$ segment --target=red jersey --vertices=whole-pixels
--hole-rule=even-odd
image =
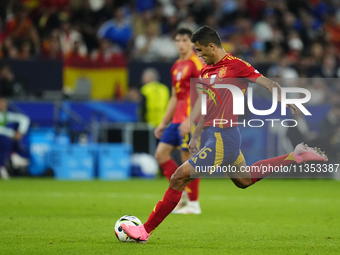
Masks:
[[[173,65],[171,70],[172,80],[172,85],[176,90],[177,102],[173,118],[172,119],[172,123],[176,124],[181,123],[185,120],[190,113],[190,78],[199,78],[203,64],[199,57],[194,53],[190,57],[190,58],[184,61],[178,60]]]
[[[240,59],[229,54],[227,54],[223,59],[214,65],[208,65],[204,66],[201,72],[201,76],[203,77],[203,82],[209,86],[202,86],[209,91],[214,92],[210,89],[207,88],[211,85],[219,83],[224,84],[227,82],[238,87],[245,94],[249,82],[255,82],[258,77],[263,76],[248,63]],[[209,126],[214,126],[214,119],[223,119],[229,121],[225,124],[219,124],[218,127],[224,128],[231,127],[231,120],[233,122],[232,126],[237,126],[238,119],[238,115],[233,115],[233,99],[232,94],[229,89],[219,88],[215,88],[223,104],[221,105],[216,95],[212,94],[215,98],[215,101],[207,94],[207,114],[204,116],[205,120],[204,127]],[[214,104],[216,100],[217,105]]]

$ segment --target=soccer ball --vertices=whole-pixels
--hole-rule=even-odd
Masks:
[[[128,236],[122,228],[121,225],[123,223],[127,225],[131,225],[136,226],[142,225],[142,223],[137,217],[130,215],[126,215],[124,216],[123,216],[116,222],[115,227],[115,234],[118,240],[122,242],[135,242],[135,240],[129,237]]]

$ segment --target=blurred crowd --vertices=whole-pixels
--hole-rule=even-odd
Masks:
[[[336,0],[2,0],[0,4],[0,58],[26,60],[35,58],[73,60],[89,60],[107,62],[133,60],[147,62],[173,62],[178,56],[174,40],[175,31],[182,26],[195,30],[203,25],[208,25],[216,29],[221,36],[225,50],[249,62],[269,77],[284,78],[311,77],[340,78],[340,2]],[[305,85],[316,92],[319,96],[316,103],[326,102],[329,94],[338,93],[337,88],[328,91],[329,85],[320,80],[314,84]]]
[[[325,114],[324,124],[335,129],[324,128],[326,132],[322,139],[330,141],[340,148],[340,85],[337,81],[340,77],[340,1],[336,0],[0,0],[0,59],[10,60],[55,59],[66,61],[92,61],[96,63],[114,63],[118,61],[167,62],[171,63],[179,57],[174,40],[174,35],[177,29],[183,27],[195,30],[204,25],[208,25],[216,29],[220,35],[225,50],[255,66],[260,72],[269,77],[280,79],[279,83],[288,86],[305,87],[311,91],[312,97],[309,103],[316,105],[326,103],[331,103],[331,111]],[[0,67],[1,92],[7,96],[23,94],[23,82],[15,78],[8,65]],[[140,86],[130,86],[127,100],[141,102]],[[313,134],[306,129],[298,132],[308,136],[308,140],[314,140]],[[313,78],[315,79],[295,80],[297,78]],[[140,85],[145,85],[144,80]]]
[[[126,58],[144,61],[171,61],[177,57],[176,49],[173,38],[175,31],[180,27],[187,27],[195,30],[202,25],[208,25],[215,28],[221,36],[224,48],[229,52],[256,65],[261,63],[272,64],[268,72],[269,76],[292,77],[310,77],[314,75],[336,78],[340,76],[338,65],[340,53],[340,2],[335,0],[187,0],[27,0],[1,0],[0,39],[1,58],[25,59],[38,58],[56,59],[73,57],[86,58],[101,58],[108,60],[115,54],[123,54]]]

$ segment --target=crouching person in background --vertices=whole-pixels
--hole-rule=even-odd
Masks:
[[[20,142],[27,131],[29,127],[30,123],[30,119],[26,116],[22,114],[8,111],[8,103],[6,98],[0,96],[0,174],[3,179],[9,179],[9,175],[7,170],[5,166],[6,161],[10,159],[12,153],[15,152],[20,154]]]

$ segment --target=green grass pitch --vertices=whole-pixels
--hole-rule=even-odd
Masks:
[[[264,180],[245,190],[238,189],[227,179],[202,179],[200,198],[203,213],[199,215],[170,215],[151,236],[147,244],[122,243],[117,240],[114,234],[114,225],[117,219],[126,214],[133,214],[145,222],[156,202],[161,199],[168,185],[166,180],[134,180],[122,182],[93,181],[87,182],[56,181],[49,179],[15,179],[8,181],[0,181],[0,254],[153,254],[271,254],[340,254],[340,182],[332,180]]]

